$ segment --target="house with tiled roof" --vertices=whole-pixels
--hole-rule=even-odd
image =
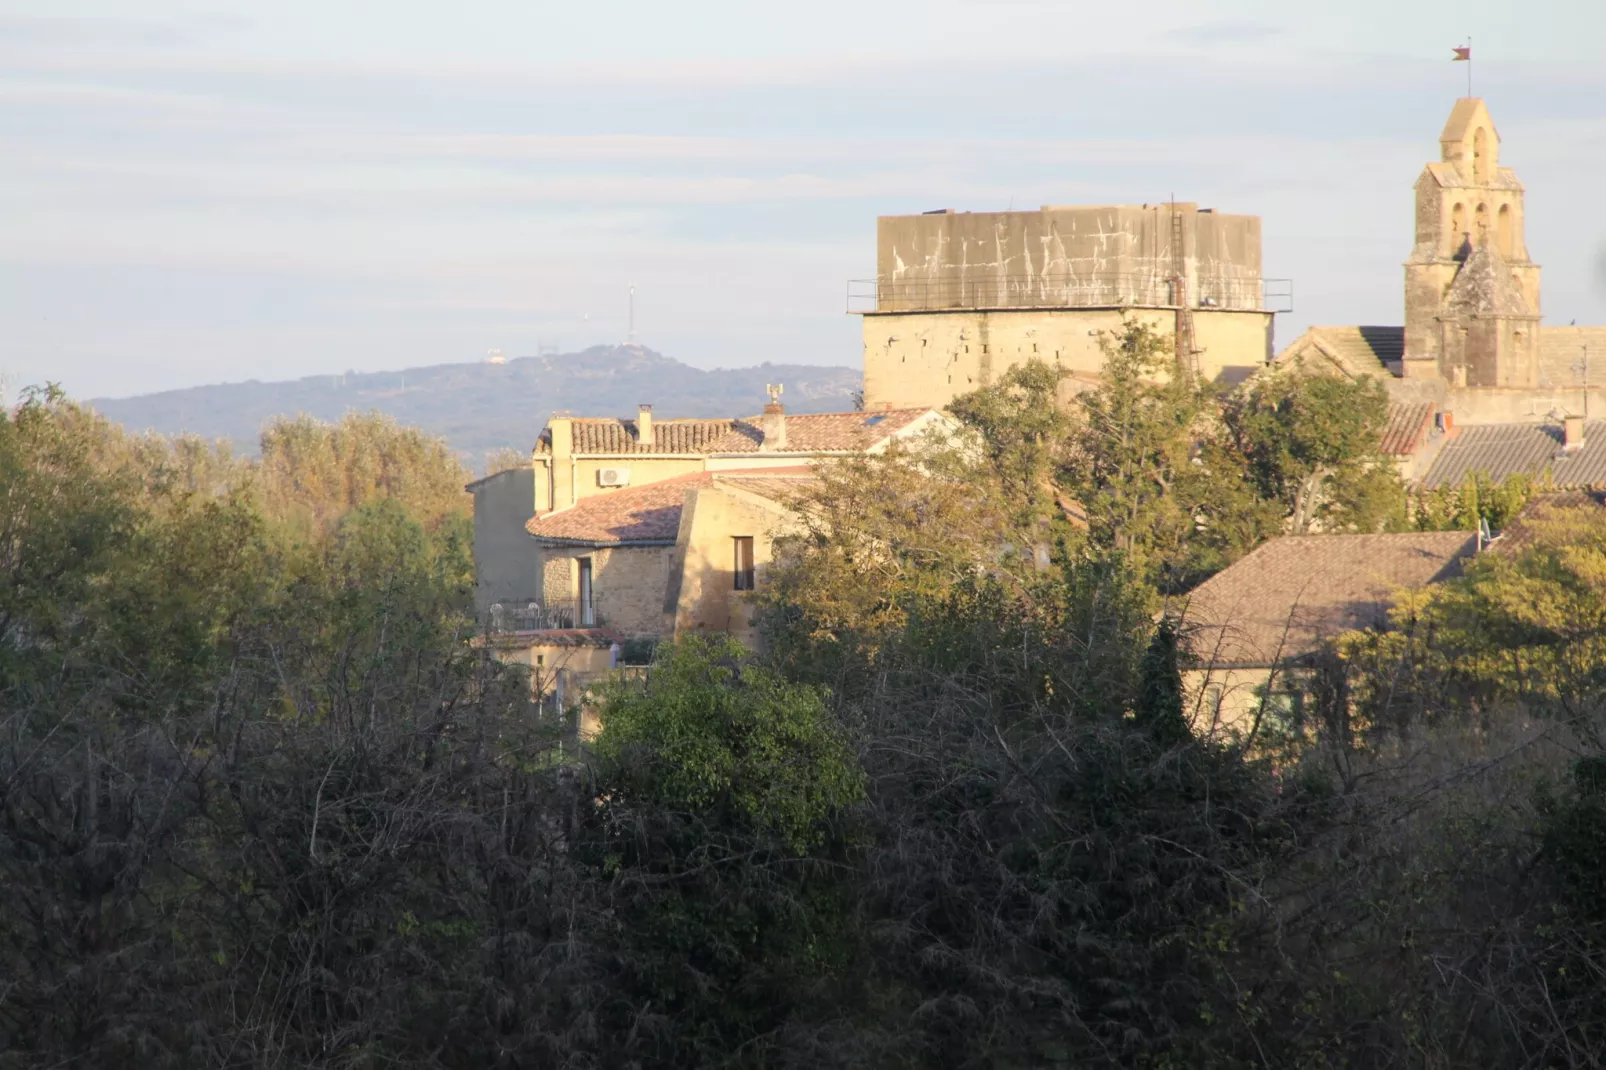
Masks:
[[[1195,719],[1202,727],[1244,730],[1263,710],[1288,708],[1303,701],[1311,658],[1329,641],[1346,630],[1386,625],[1388,611],[1400,592],[1439,582],[1455,575],[1479,547],[1475,532],[1409,532],[1380,534],[1288,536],[1273,538],[1199,586],[1189,596],[1182,616],[1190,656],[1184,682],[1194,703]]]
[[[547,595],[528,522],[540,518],[548,535],[586,525],[597,512],[590,500],[622,495],[637,503],[680,495],[690,483],[680,481],[710,473],[816,464],[828,458],[884,451],[899,441],[914,441],[929,433],[952,434],[959,426],[951,416],[934,409],[910,408],[823,414],[789,414],[781,404],[779,387],[761,414],[744,418],[694,419],[656,419],[651,405],[641,405],[635,418],[590,418],[555,412],[536,440],[529,466],[492,474],[467,485],[474,497],[477,612],[486,619],[495,605],[540,603]],[[651,510],[632,523],[638,530],[650,522]],[[673,529],[659,538],[673,540]]]

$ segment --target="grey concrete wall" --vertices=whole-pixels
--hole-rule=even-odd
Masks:
[[[1086,307],[1103,304],[1175,305],[1179,303],[1168,280],[1176,273],[1171,204],[1142,206],[1048,207],[1032,212],[955,213],[881,217],[878,221],[878,312],[965,307]],[[1262,275],[1260,218],[1200,211],[1191,202],[1175,205],[1182,222],[1182,249],[1188,304],[1212,299],[1223,307],[1259,307],[1259,285]]]
[[[474,510],[475,608],[481,619],[485,619],[493,603],[526,603],[538,599],[540,591],[539,565],[535,546],[524,525],[534,514],[534,475],[532,469],[515,469],[496,474],[480,482],[473,488]]]

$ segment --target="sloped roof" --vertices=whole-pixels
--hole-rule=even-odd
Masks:
[[[525,529],[538,539],[596,545],[653,544],[672,544],[676,537],[686,493],[695,487],[709,485],[714,477],[707,472],[690,474],[582,499],[573,506],[529,519]]]
[[[1439,186],[1449,189],[1494,189],[1520,191],[1524,188],[1512,169],[1498,166],[1488,183],[1474,183],[1455,163],[1447,161],[1436,161],[1426,165],[1425,172],[1432,177]]]
[[[1388,410],[1388,418],[1381,436],[1381,452],[1393,456],[1406,456],[1414,453],[1431,430],[1436,406],[1432,401],[1410,403],[1390,403]]]
[[[1204,666],[1267,666],[1311,653],[1326,639],[1347,629],[1383,624],[1395,590],[1434,583],[1458,573],[1462,560],[1476,552],[1475,532],[1413,532],[1388,534],[1289,536],[1274,538],[1200,586],[1190,595],[1185,619],[1195,663]]]
[[[1310,328],[1287,347],[1276,359],[1279,364],[1312,347],[1351,377],[1371,376],[1382,379],[1392,378],[1394,374],[1388,367],[1388,363],[1401,361],[1403,354],[1403,328],[1394,326],[1329,326]]]
[[[688,492],[713,485],[729,485],[784,504],[814,476],[811,468],[800,465],[694,473],[584,498],[571,507],[534,517],[525,524],[528,533],[541,540],[602,546],[631,545],[663,545],[675,542]]]
[[[1439,452],[1421,483],[1429,488],[1461,485],[1469,475],[1480,473],[1497,482],[1517,472],[1536,478],[1547,474],[1559,488],[1606,486],[1606,421],[1591,421],[1584,426],[1584,445],[1572,451],[1562,451],[1563,433],[1559,426],[1543,424],[1497,424],[1464,426]]]
[[[636,419],[573,419],[573,447],[576,454],[709,454],[758,452],[764,448],[761,416],[737,419],[653,420],[653,443],[641,444]],[[803,453],[846,452],[866,449],[900,432],[930,411],[927,407],[876,411],[822,414],[786,414],[786,447],[768,452]],[[544,429],[536,446],[536,453],[551,454],[551,428]]]
[[[637,420],[630,419],[604,418],[577,418],[572,421],[573,449],[576,454],[707,454],[710,444],[730,432],[736,421],[731,419],[653,419],[652,443],[640,442]],[[542,432],[536,447],[536,453],[551,454],[551,431],[549,427]]]
[[[908,408],[866,412],[786,415],[786,446],[780,450],[764,449],[760,417],[738,420],[730,432],[715,443],[710,452],[717,453],[766,452],[801,453],[847,452],[865,450],[905,429],[932,410],[928,408]]]
[[[739,470],[713,473],[717,485],[728,485],[784,505],[790,504],[797,495],[815,481],[817,477],[813,469],[806,467],[791,468],[770,468],[751,471]]]
[[[1588,382],[1592,385],[1606,386],[1606,326],[1541,326],[1538,332],[1538,359],[1540,383],[1545,386],[1578,387],[1584,383],[1582,363],[1586,344],[1589,352]]]
[[[1509,555],[1519,553],[1533,544],[1538,534],[1537,528],[1555,517],[1558,513],[1571,510],[1587,510],[1595,523],[1606,523],[1606,506],[1600,493],[1580,490],[1569,490],[1559,492],[1539,494],[1531,498],[1488,547],[1488,551]]]
[[[1439,138],[1441,143],[1463,141],[1469,130],[1481,116],[1497,139],[1499,135],[1494,130],[1492,121],[1482,98],[1464,97],[1456,101]]]

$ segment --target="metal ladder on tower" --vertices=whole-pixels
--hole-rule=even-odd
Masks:
[[[1187,291],[1183,220],[1173,198],[1171,205],[1171,246],[1173,254],[1172,299],[1176,307],[1176,319],[1174,333],[1177,365],[1195,378],[1200,374],[1193,313]]]

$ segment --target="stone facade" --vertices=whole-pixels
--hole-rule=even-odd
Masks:
[[[665,589],[669,579],[672,546],[570,547],[543,545],[536,552],[543,586],[536,600],[549,606],[580,602],[579,580],[582,560],[589,560],[592,573],[592,612],[590,622],[612,629],[625,637],[656,637],[668,634],[670,619],[663,607]]]
[[[1181,337],[1187,366],[1208,378],[1237,381],[1265,364],[1271,355],[1273,321],[1262,276],[1259,217],[1226,215],[1189,204],[1074,208],[1046,207],[1037,212],[943,213],[881,218],[878,222],[878,274],[863,298],[873,305],[862,309],[866,406],[942,406],[956,396],[988,384],[1012,366],[1035,358],[1058,364],[1072,374],[1066,390],[1095,379],[1103,367],[1100,336],[1119,330],[1123,314],[1135,316],[1172,338]]]
[[[1512,170],[1499,165],[1499,138],[1483,100],[1468,97],[1457,102],[1440,136],[1441,160],[1427,165],[1415,186],[1415,243],[1405,267],[1404,377],[1439,378],[1456,387],[1531,388],[1539,385],[1537,325],[1540,317],[1540,268],[1529,259],[1524,232],[1524,189]]]

